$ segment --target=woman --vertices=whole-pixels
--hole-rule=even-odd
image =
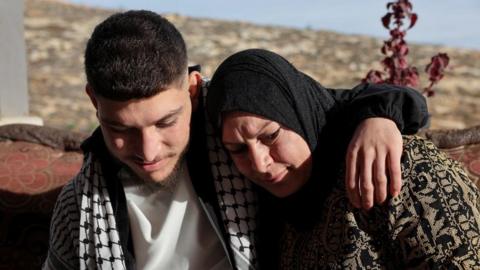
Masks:
[[[260,50],[247,50],[229,57],[218,69],[212,79],[207,97],[207,111],[210,119],[221,134],[222,141],[239,171],[267,192],[261,193],[259,199],[257,254],[262,268],[303,269],[386,268],[390,269],[421,268],[480,268],[480,194],[457,163],[450,160],[430,143],[417,137],[404,137],[404,149],[402,163],[402,176],[404,183],[399,196],[380,206],[376,206],[369,212],[358,210],[350,205],[346,196],[344,164],[343,158],[352,134],[349,122],[350,112],[334,108],[335,100],[328,91],[310,78],[297,70],[283,58],[271,52]],[[387,86],[367,86],[380,89]]]

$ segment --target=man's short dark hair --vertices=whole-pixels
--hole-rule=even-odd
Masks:
[[[161,16],[153,12],[141,10],[114,14],[98,25],[94,30],[87,44],[85,55],[85,70],[88,83],[95,93],[103,97],[114,100],[123,101],[131,99],[145,98],[153,96],[179,80],[187,71],[187,55],[185,43],[181,35],[174,25]]]

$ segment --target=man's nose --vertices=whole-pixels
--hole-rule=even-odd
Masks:
[[[160,142],[159,138],[160,136],[156,130],[150,129],[146,129],[141,131],[141,140],[140,153],[138,153],[142,158],[145,162],[150,162],[154,161],[158,153],[160,146]]]
[[[268,147],[259,145],[255,145],[249,149],[250,162],[253,169],[258,172],[262,173],[266,173],[270,164],[271,164],[272,160]]]

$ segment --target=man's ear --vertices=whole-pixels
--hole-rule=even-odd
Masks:
[[[90,85],[87,83],[85,87],[85,90],[90,99],[90,100],[92,104],[95,108],[97,110],[98,110],[98,106],[96,97],[94,92]]]
[[[192,110],[195,111],[198,107],[198,105],[200,101],[201,90],[202,84],[202,78],[201,74],[197,71],[193,71],[191,72],[190,72],[188,77],[189,83],[189,88],[190,96],[192,104]]]

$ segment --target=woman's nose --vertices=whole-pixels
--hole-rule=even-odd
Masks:
[[[263,173],[267,172],[270,164],[271,164],[272,159],[270,155],[268,147],[264,146],[260,146],[259,145],[252,147],[249,151],[250,158],[250,162],[253,169],[258,172]]]

